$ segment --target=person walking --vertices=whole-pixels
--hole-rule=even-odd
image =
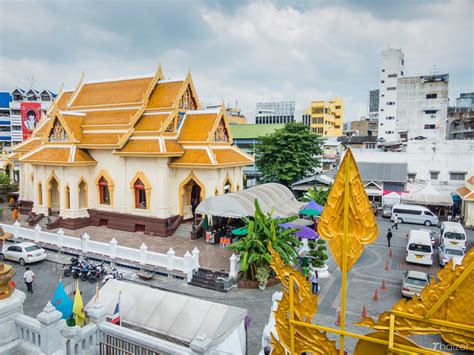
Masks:
[[[23,276],[27,287],[27,291],[33,293],[33,284],[35,275],[33,271],[31,271],[29,267],[26,267],[26,270]]]
[[[398,230],[398,227],[399,219],[397,214],[394,214],[394,223],[391,228],[393,229],[394,228]]]
[[[311,276],[310,280],[311,282],[311,286],[312,292],[313,294],[317,294],[319,290],[319,279],[318,272],[316,271],[314,271]]]
[[[393,236],[393,235],[390,228],[389,227],[386,237],[387,237],[388,247],[391,247],[391,240]]]

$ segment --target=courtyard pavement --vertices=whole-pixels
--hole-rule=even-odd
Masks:
[[[348,275],[346,328],[350,331],[362,334],[370,333],[370,329],[353,325],[360,320],[363,305],[367,310],[367,315],[376,319],[382,312],[390,309],[401,297],[401,284],[402,274],[408,269],[424,269],[430,273],[435,273],[439,266],[427,267],[410,265],[404,262],[407,232],[412,229],[427,228],[423,226],[404,224],[400,225],[398,230],[393,230],[392,248],[393,258],[389,258],[386,237],[387,229],[392,225],[389,220],[378,217],[379,237],[374,244],[366,246],[363,254]],[[126,275],[127,282],[139,282],[154,287],[211,301],[247,309],[252,320],[248,333],[248,354],[257,354],[261,348],[261,340],[263,329],[268,321],[271,305],[271,295],[281,287],[275,286],[264,291],[236,289],[228,293],[222,293],[191,286],[180,280],[158,276],[146,282],[139,279],[130,269]],[[321,280],[321,290],[318,303],[318,312],[314,320],[321,325],[336,328],[337,313],[340,308],[341,290],[341,274],[331,256],[328,261],[330,277]],[[27,314],[35,317],[52,297],[57,285],[60,265],[48,261],[30,266],[37,276],[35,284],[35,295],[27,294],[24,309]],[[412,338],[420,345],[433,349],[441,340],[439,336],[417,336]],[[87,282],[79,282],[86,304],[94,295],[96,285]],[[15,263],[18,272],[15,279],[20,290],[27,291],[22,279],[24,268]],[[352,354],[356,343],[354,339],[346,338],[346,348],[347,354]],[[468,237],[468,249],[474,245],[474,231],[466,230]],[[378,289],[379,301],[373,301],[374,291]],[[382,279],[386,280],[386,291],[381,290]],[[58,257],[51,253],[51,259],[58,260]],[[389,264],[389,270],[384,270],[387,260]],[[438,227],[428,227],[438,233]],[[62,281],[66,284],[72,280],[67,278]],[[338,340],[337,336],[329,335],[331,339]]]
[[[171,236],[166,238],[146,235],[142,232],[129,232],[110,229],[103,227],[98,227],[91,226],[73,230],[63,228],[65,235],[79,238],[81,234],[86,233],[90,236],[90,240],[108,243],[115,237],[119,245],[138,249],[144,242],[150,251],[166,254],[168,250],[172,247],[176,253],[176,256],[183,256],[187,251],[191,252],[196,247],[200,250],[200,263],[201,267],[214,270],[218,270],[229,271],[230,265],[229,259],[233,252],[224,248],[220,248],[218,244],[212,244],[206,243],[204,238],[194,240],[177,236]],[[13,224],[12,214],[6,203],[0,205],[4,209],[2,221],[4,223]],[[33,228],[28,226],[26,215],[20,215],[19,221],[22,227]],[[57,232],[59,229],[53,229],[49,232]]]

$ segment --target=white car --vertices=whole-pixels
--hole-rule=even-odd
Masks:
[[[443,245],[439,245],[438,248],[439,263],[441,266],[445,266],[452,258],[453,260],[454,265],[459,265],[461,264],[464,257],[464,252],[462,248]]]
[[[19,262],[22,266],[28,263],[32,263],[46,259],[47,255],[46,251],[37,245],[33,243],[27,242],[24,242],[11,245],[4,245],[1,253],[0,254],[0,260],[10,260]]]
[[[419,296],[422,289],[430,283],[430,277],[427,273],[423,272],[413,271],[408,271],[403,274],[402,291],[402,295],[405,297],[412,298],[415,294]]]

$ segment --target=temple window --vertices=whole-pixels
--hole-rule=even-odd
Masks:
[[[100,204],[106,205],[110,205],[110,194],[108,181],[102,176],[99,180],[98,184],[99,186],[100,200]]]
[[[223,193],[226,194],[232,192],[232,183],[229,177],[227,177],[226,181],[224,183],[223,189]]]
[[[145,186],[142,181],[138,178],[135,182],[133,186],[134,187],[135,201],[135,208],[144,209],[148,208],[147,207],[147,201],[145,189]]]
[[[79,202],[79,209],[87,208],[88,207],[87,200],[87,183],[83,180],[81,180],[78,186]]]
[[[65,207],[66,209],[70,209],[70,190],[69,186],[66,186],[65,193]]]

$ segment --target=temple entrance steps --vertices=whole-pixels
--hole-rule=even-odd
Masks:
[[[174,236],[186,239],[191,239],[192,223],[190,222],[185,222],[181,223],[172,236]]]
[[[235,286],[235,278],[230,278],[228,273],[220,271],[215,271],[207,269],[199,268],[194,274],[192,279],[189,284],[195,286],[213,290],[221,292],[227,292]]]

